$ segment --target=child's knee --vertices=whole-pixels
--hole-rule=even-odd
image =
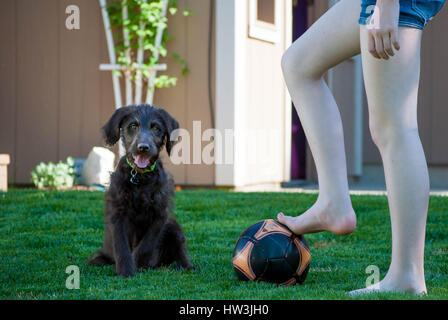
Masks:
[[[307,50],[305,46],[301,44],[299,39],[291,46],[286,50],[282,56],[281,65],[284,77],[287,83],[289,81],[312,80],[318,80],[324,75],[324,71],[320,70],[319,66],[314,62],[312,57],[310,57],[310,49]]]
[[[391,116],[385,115],[386,116],[374,115],[371,114],[369,118],[369,127],[372,139],[376,146],[381,149],[386,147],[391,144],[396,143],[401,143],[406,140],[409,135],[418,134],[417,126],[407,123],[404,116],[401,117],[390,115]]]

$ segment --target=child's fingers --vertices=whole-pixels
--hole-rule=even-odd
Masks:
[[[375,43],[375,39],[372,33],[369,32],[368,39],[368,50],[372,56],[378,59],[380,59],[380,56],[378,54],[376,50]]]
[[[386,33],[385,35],[384,33],[382,37],[384,50],[389,56],[394,56],[394,53],[391,42],[390,33]]]
[[[396,50],[400,50],[400,47],[398,35],[398,28],[395,28],[394,30],[390,32],[390,36],[392,44]]]

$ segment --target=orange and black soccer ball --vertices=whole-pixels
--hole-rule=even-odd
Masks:
[[[271,282],[287,286],[299,283],[303,283],[309,271],[311,255],[305,237],[296,235],[284,225],[276,220],[269,219],[257,223],[246,229],[240,236],[235,247],[232,260],[234,269],[239,279],[245,281],[249,280]]]

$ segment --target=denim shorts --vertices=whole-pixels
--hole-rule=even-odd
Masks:
[[[403,26],[417,28],[423,30],[426,25],[441,9],[447,0],[399,0],[400,6],[399,26]],[[359,23],[364,25],[368,24],[369,18],[373,13],[376,0],[362,0],[360,17],[359,19]]]

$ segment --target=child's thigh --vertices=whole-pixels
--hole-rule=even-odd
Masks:
[[[285,54],[298,65],[291,66],[301,68],[312,69],[318,74],[322,74],[332,67],[353,56],[360,53],[360,49],[359,26],[358,21],[360,14],[361,5],[361,0],[342,0],[336,4],[323,15],[298,39],[293,43]]]
[[[420,60],[421,30],[415,28],[399,27],[399,34],[400,50],[396,51],[394,56],[387,60],[374,58],[368,50],[368,29],[364,26],[360,27],[362,61],[365,87],[369,106],[369,115],[377,117],[381,117],[383,121],[387,122],[400,120],[405,125],[415,127],[417,123],[417,116],[416,111],[420,69]]]

